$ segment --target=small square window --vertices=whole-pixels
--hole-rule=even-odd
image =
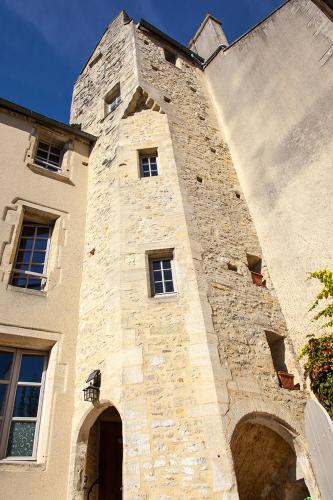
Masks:
[[[48,225],[24,222],[22,228],[21,234],[19,242],[11,279],[11,285],[22,288],[37,290],[43,290],[45,286],[47,277],[46,276],[47,258],[48,256],[52,231],[52,226]]]
[[[153,296],[170,294],[175,292],[174,274],[173,267],[173,255],[169,253],[162,256],[158,257],[151,256],[149,260],[150,266],[151,295]]]
[[[164,49],[164,52],[165,60],[174,65],[176,65],[177,59],[177,57],[175,53],[167,49]]]
[[[106,95],[105,100],[105,115],[109,114],[110,113],[116,109],[121,102],[120,86],[119,82],[118,84],[114,86],[112,90]]]
[[[62,146],[50,144],[43,141],[39,141],[38,143],[36,152],[34,160],[35,164],[36,164],[46,169],[54,172],[58,172],[61,168],[62,157],[63,155],[63,150]]]
[[[144,150],[139,152],[140,168],[140,177],[151,177],[159,175],[158,168],[158,157],[157,150]]]
[[[19,349],[0,347],[0,459],[7,458],[11,460],[30,460],[35,458],[38,438],[38,430],[40,419],[47,358],[46,353]]]

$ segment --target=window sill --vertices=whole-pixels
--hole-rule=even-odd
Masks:
[[[30,289],[18,287],[8,284],[7,287],[8,290],[21,293],[29,294],[42,297],[46,297],[46,291],[43,291]]]
[[[149,299],[154,301],[173,302],[177,300],[178,300],[179,296],[177,292],[175,292],[173,293],[157,295],[156,295],[149,297]]]
[[[28,163],[27,165],[30,170],[40,175],[57,180],[61,182],[64,182],[68,184],[74,185],[74,183],[70,180],[69,176],[63,173],[54,172],[47,169],[36,164],[32,163]]]
[[[37,470],[45,470],[46,468],[45,463],[39,463],[35,460],[28,460],[24,461],[18,460],[14,460],[2,459],[4,460],[0,460],[0,472],[11,471],[15,471],[19,470],[26,471],[39,469]]]

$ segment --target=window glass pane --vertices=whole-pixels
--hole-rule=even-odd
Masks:
[[[155,290],[155,294],[163,293],[163,285],[160,281],[159,283],[155,283],[154,286]]]
[[[53,163],[57,165],[59,164],[59,157],[55,155],[51,154],[49,157],[50,164],[51,163]]]
[[[30,259],[31,253],[30,251],[19,251],[18,254],[17,258],[17,262],[20,262],[29,263]]]
[[[26,287],[27,282],[27,278],[23,277],[19,277],[18,275],[14,275],[13,279],[12,280],[12,284],[13,286],[22,287]]]
[[[61,151],[59,148],[51,146],[50,150],[51,152],[52,153],[58,156],[60,155]]]
[[[33,450],[34,439],[36,422],[20,422],[14,421],[11,425],[7,449],[7,457],[20,456],[32,456]]]
[[[32,265],[30,270],[33,272],[43,274],[43,272],[44,266],[42,265]]]
[[[159,261],[153,261],[152,266],[153,266],[153,270],[159,270],[161,267],[161,262]]]
[[[47,239],[37,239],[35,242],[35,249],[38,250],[46,250],[48,241]]]
[[[41,382],[42,375],[43,371],[44,363],[45,356],[36,354],[23,354],[22,357],[19,376],[19,382]]]
[[[162,281],[162,272],[160,271],[154,271],[154,281]]]
[[[48,227],[37,227],[37,237],[39,237],[48,238],[50,233],[50,228]]]
[[[13,412],[13,417],[37,417],[40,388],[39,386],[17,386],[17,388]]]
[[[21,238],[20,245],[20,249],[25,250],[31,250],[33,245],[33,239],[31,238]]]
[[[35,228],[31,226],[25,226],[23,227],[22,236],[34,236],[35,230]]]
[[[157,176],[158,174],[157,170],[155,171],[156,170],[152,170],[151,175],[152,176]]]
[[[164,279],[167,280],[172,280],[172,271],[170,270],[165,270],[163,274],[164,274]]]
[[[41,278],[34,278],[30,277],[27,281],[27,287],[28,289],[41,290],[42,288]]]
[[[141,158],[142,165],[148,165],[148,158]]]
[[[173,283],[172,281],[169,281],[165,282],[165,288],[166,292],[173,292],[174,290]]]
[[[0,379],[3,380],[9,380],[13,358],[13,354],[12,352],[4,351],[0,351]]]
[[[37,158],[39,158],[45,160],[47,159],[47,155],[48,153],[46,151],[38,150],[37,154]]]
[[[32,257],[32,262],[35,263],[39,263],[43,264],[45,260],[45,252],[34,251]]]
[[[169,260],[164,260],[162,261],[163,267],[163,269],[171,269],[171,261]]]
[[[4,410],[4,405],[7,391],[8,385],[9,384],[0,384],[0,416],[3,416]]]
[[[21,264],[19,263],[15,265],[15,269],[21,270],[25,271],[23,270],[29,270],[29,265],[27,264]]]
[[[49,145],[45,143],[39,142],[38,147],[38,149],[43,149],[48,151],[49,147]]]

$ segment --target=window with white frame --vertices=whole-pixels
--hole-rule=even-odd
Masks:
[[[49,144],[43,141],[39,141],[38,143],[36,152],[34,160],[35,164],[45,168],[50,171],[57,172],[61,170],[61,166],[63,150],[62,146]]]
[[[163,295],[173,293],[175,292],[174,276],[173,267],[173,257],[171,253],[167,255],[162,257],[151,257],[149,261],[150,265],[150,269],[151,291],[153,296]]]
[[[19,460],[31,460],[36,458],[39,425],[40,421],[47,360],[47,354],[39,351],[33,351],[22,349],[9,348],[0,346],[0,459]]]
[[[106,95],[105,100],[105,115],[109,114],[110,113],[115,110],[120,103],[121,101],[120,86],[119,82],[118,84],[114,86],[112,90]]]
[[[47,261],[50,245],[52,230],[52,225],[40,224],[28,222],[24,222],[22,228],[15,261],[12,272],[11,285],[23,288],[37,290],[42,290],[45,286],[47,277],[46,274]]]
[[[159,175],[158,168],[158,157],[157,150],[148,150],[146,153],[144,150],[139,152],[140,166],[140,173],[141,177],[150,177]]]

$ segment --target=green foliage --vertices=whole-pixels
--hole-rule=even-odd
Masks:
[[[307,360],[305,364],[306,375],[310,377],[311,388],[317,397],[320,403],[326,408],[333,420],[333,332],[324,335],[318,338],[310,338],[308,342],[301,351],[300,357],[307,356]],[[326,270],[320,270],[310,274],[309,279],[317,279],[323,284],[323,288],[318,294],[314,303],[309,310],[311,311],[316,308],[321,300],[325,300],[327,305],[314,316],[313,320],[317,320],[321,318],[329,318],[329,321],[322,325],[321,328],[333,327],[333,301],[328,302],[333,296],[333,272]]]

